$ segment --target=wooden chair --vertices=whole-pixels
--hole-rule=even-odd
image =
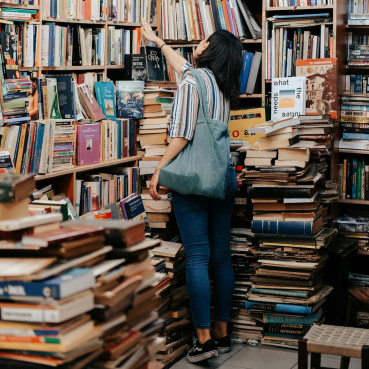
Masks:
[[[341,364],[340,369],[348,369],[350,357],[361,358],[362,364],[362,369],[369,369],[369,330],[360,328],[345,327],[329,325],[320,325],[314,324],[302,340],[299,341],[298,354],[298,369],[308,369],[308,353],[311,352],[311,369],[323,369],[321,366],[321,354],[327,354],[341,356]]]

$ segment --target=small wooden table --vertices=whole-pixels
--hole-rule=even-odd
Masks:
[[[361,358],[362,364],[362,369],[369,369],[369,331],[368,329],[314,324],[302,340],[299,341],[298,354],[298,369],[308,369],[308,353],[311,352],[311,369],[322,369],[321,364],[321,354],[327,354],[341,356],[341,364],[340,369],[347,369],[351,358]]]

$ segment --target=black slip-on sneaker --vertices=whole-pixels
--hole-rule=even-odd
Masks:
[[[202,344],[201,344],[197,341],[195,342],[193,347],[191,348],[187,354],[187,359],[190,363],[194,363],[203,361],[218,356],[218,352],[217,347],[214,341],[213,340],[209,340]]]
[[[225,337],[218,339],[214,337],[213,338],[214,341],[217,347],[219,353],[224,354],[222,353],[227,353],[231,351],[231,340],[230,336],[225,336]]]

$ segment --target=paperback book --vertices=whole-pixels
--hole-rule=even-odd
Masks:
[[[117,114],[118,118],[130,118],[139,119],[143,118],[143,108],[144,104],[143,97],[144,81],[116,81],[117,95]]]

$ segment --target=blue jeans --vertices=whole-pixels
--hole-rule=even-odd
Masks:
[[[201,196],[191,195],[182,195],[176,192],[172,192],[172,203],[184,245],[186,260],[186,277],[194,328],[210,328],[210,302],[211,298],[208,267],[210,262],[213,270],[215,293],[215,319],[218,321],[229,322],[234,284],[234,274],[230,251],[230,237],[231,219],[234,200],[234,191],[230,180],[227,187],[225,200],[219,200]]]

